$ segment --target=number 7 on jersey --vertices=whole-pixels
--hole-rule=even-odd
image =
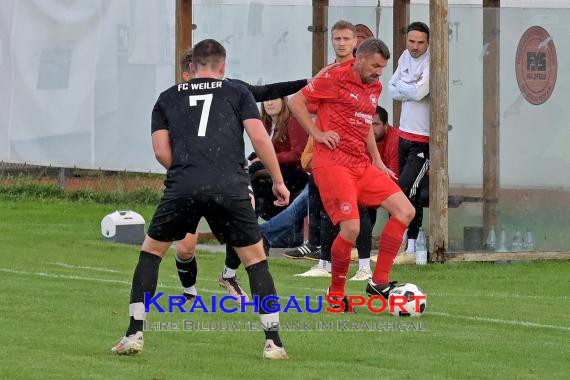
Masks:
[[[213,97],[213,94],[209,94],[199,95],[193,95],[189,96],[190,106],[197,106],[199,100],[204,101],[198,131],[198,136],[203,137],[205,136],[209,117],[210,109]]]

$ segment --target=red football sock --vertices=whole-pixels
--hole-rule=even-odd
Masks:
[[[404,233],[407,227],[406,225],[393,217],[391,217],[386,224],[380,236],[379,243],[379,253],[378,258],[372,278],[372,281],[376,284],[385,284],[389,282],[389,275],[395,258],[401,245]]]
[[[346,277],[348,273],[350,263],[352,246],[354,242],[348,241],[342,237],[340,233],[339,233],[334,241],[331,250],[332,261],[331,259],[332,269],[332,274],[330,292],[339,292],[344,294],[345,291]]]

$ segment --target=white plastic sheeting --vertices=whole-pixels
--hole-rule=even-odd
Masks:
[[[150,113],[156,97],[174,82],[174,39],[175,1],[130,0],[2,0],[0,7],[0,159],[19,162],[28,162],[77,167],[163,172],[152,153],[150,137]],[[500,127],[501,131],[501,182],[503,186],[570,187],[570,177],[562,175],[570,165],[570,154],[566,146],[570,138],[570,110],[566,105],[570,92],[570,27],[570,9],[529,9],[508,7],[501,9],[501,97]],[[288,2],[197,1],[193,9],[195,42],[207,37],[221,40],[228,52],[227,76],[258,84],[298,79],[309,76],[311,69],[311,33],[306,29],[312,22],[310,2],[292,5]],[[482,8],[471,1],[466,6],[450,5],[449,18],[450,124],[454,125],[449,135],[449,170],[451,184],[480,185],[482,180],[482,133],[483,75]],[[532,25],[540,25],[550,33],[558,53],[558,77],[553,94],[546,103],[535,107],[521,98],[514,70],[517,44],[524,31]],[[380,15],[377,19],[376,1],[371,1],[369,6],[342,6],[341,2],[331,2],[328,12],[329,25],[340,18],[367,25],[391,46],[392,38],[392,9],[382,0]],[[410,15],[412,20],[429,21],[428,5],[412,1]],[[392,102],[385,91],[379,101],[391,114]],[[384,86],[390,77],[394,56],[381,80]],[[534,6],[558,4],[534,2]],[[329,43],[329,57],[332,61],[332,48]]]
[[[0,28],[1,54],[0,65],[0,100],[2,104],[0,119],[0,159],[19,162],[23,161],[66,166],[93,167],[147,171],[156,171],[161,169],[155,161],[151,150],[149,116],[158,93],[174,82],[174,1],[133,0],[65,1],[50,0],[9,0],[0,2],[1,23]]]

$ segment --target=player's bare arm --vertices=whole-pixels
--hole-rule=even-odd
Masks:
[[[167,169],[169,169],[172,164],[172,152],[170,142],[169,133],[167,129],[162,129],[156,131],[152,133],[152,144],[154,153],[157,160],[161,165]]]
[[[277,199],[275,203],[278,206],[286,206],[289,202],[289,191],[285,185],[273,145],[262,123],[259,119],[246,119],[243,123],[245,129],[252,143],[255,152],[271,175],[273,182],[273,192]]]
[[[367,149],[372,159],[373,163],[380,162],[382,162],[382,160],[379,152],[377,147],[372,126],[370,126],[368,134],[366,144],[367,142]]]
[[[374,136],[374,132],[371,126],[367,138],[367,149],[369,153],[372,158],[372,164],[389,175],[393,179],[397,181],[397,177],[394,172],[385,165],[378,150],[376,142]]]
[[[306,98],[300,91],[289,100],[288,105],[295,118],[303,127],[316,141],[325,145],[331,150],[335,149],[340,141],[340,136],[335,131],[321,131],[312,120],[311,116],[307,109],[307,105],[308,103]]]

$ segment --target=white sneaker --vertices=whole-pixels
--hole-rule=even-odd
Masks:
[[[300,277],[331,277],[331,274],[325,269],[316,265],[309,270],[303,273],[297,274],[293,275],[295,276]]]
[[[366,281],[372,277],[372,273],[371,268],[367,267],[369,268],[364,268],[357,271],[355,275],[351,278],[350,277],[349,281]]]
[[[280,360],[287,360],[288,356],[284,348],[282,347],[278,347],[271,339],[267,339],[264,346],[263,353],[263,358],[267,359]]]
[[[143,333],[142,331],[138,331],[138,332],[129,336],[124,336],[111,350],[113,353],[123,355],[137,354],[142,352],[144,344]]]

